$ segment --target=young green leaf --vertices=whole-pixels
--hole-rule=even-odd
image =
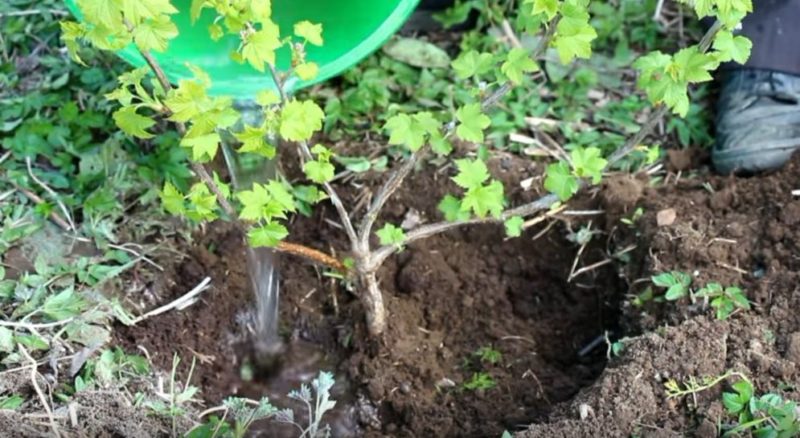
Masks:
[[[295,72],[299,78],[305,81],[310,81],[317,77],[319,71],[319,67],[316,63],[312,62],[307,62],[297,65],[295,68]]]
[[[280,135],[285,139],[291,141],[305,141],[310,139],[315,132],[321,129],[324,116],[322,109],[315,103],[309,100],[301,101],[297,100],[293,100],[286,103],[280,115]]]
[[[444,214],[445,220],[450,222],[465,221],[470,218],[470,212],[462,210],[462,205],[460,200],[451,195],[446,195],[438,205],[438,210]]]
[[[527,50],[520,48],[513,48],[508,54],[506,60],[501,66],[501,71],[509,80],[515,84],[519,84],[522,83],[525,73],[530,72],[534,72],[538,70],[538,65],[530,56]]]
[[[489,72],[494,65],[494,58],[492,54],[488,53],[480,53],[474,50],[469,50],[460,54],[451,64],[456,74],[459,79],[467,79],[474,76],[478,77]]]
[[[160,15],[156,19],[144,21],[135,27],[133,34],[134,40],[136,44],[141,50],[162,52],[166,51],[170,40],[178,35],[178,31],[177,27],[167,15]]]
[[[483,218],[490,214],[494,217],[499,217],[502,212],[505,201],[504,196],[504,187],[499,181],[493,180],[487,185],[470,188],[464,196],[461,207],[463,211],[471,211],[479,217]]]
[[[260,227],[254,228],[248,232],[248,243],[254,247],[272,247],[276,246],[288,235],[288,231],[285,226],[273,222]]]
[[[575,172],[576,176],[584,178],[591,177],[593,184],[598,184],[602,178],[602,172],[608,161],[601,157],[602,152],[599,148],[593,147],[584,148],[578,147],[571,152],[571,159]]]
[[[430,136],[439,134],[439,124],[430,112],[420,112],[410,116],[405,113],[396,115],[388,119],[384,128],[390,132],[389,144],[396,145],[403,145],[413,152],[419,150],[425,143]]]
[[[452,180],[460,187],[466,189],[476,188],[482,186],[484,182],[488,180],[490,176],[488,169],[484,162],[480,160],[461,159],[454,161],[459,172]]]
[[[234,134],[234,136],[238,141],[242,142],[242,146],[239,148],[238,152],[242,153],[247,152],[254,153],[263,156],[268,159],[274,158],[277,149],[266,141],[267,129],[263,126],[256,127],[248,125],[242,131]]]
[[[712,47],[718,51],[718,61],[725,62],[732,60],[740,64],[744,64],[750,57],[752,46],[752,42],[746,37],[740,35],[735,37],[732,32],[726,30],[718,33]]]
[[[381,245],[399,245],[403,243],[406,237],[405,232],[400,228],[390,223],[386,223],[383,228],[382,228],[375,233],[379,238]]]
[[[533,14],[537,15],[543,13],[546,15],[548,21],[553,19],[558,12],[560,0],[525,0],[525,3],[533,3]]]
[[[315,24],[305,20],[299,22],[294,25],[294,34],[304,39],[310,44],[322,47],[323,43],[322,33],[323,29],[321,24]]]
[[[456,129],[456,133],[462,140],[478,143],[484,141],[484,135],[483,131],[491,124],[491,119],[482,112],[481,103],[472,103],[459,108],[456,112],[456,117],[460,123],[458,125]]]
[[[164,184],[163,190],[160,192],[160,196],[164,209],[171,214],[178,215],[184,214],[186,210],[184,203],[185,197],[173,184],[168,181]]]
[[[333,180],[335,173],[335,169],[334,165],[328,162],[316,161],[307,161],[303,168],[305,174],[310,180],[318,184],[323,184]]]
[[[79,40],[85,37],[86,31],[84,25],[80,23],[63,21],[60,23],[61,31],[61,39],[68,51],[68,53],[71,59],[79,64],[84,66],[86,65],[79,55],[79,51],[80,47]]]
[[[252,67],[261,72],[265,72],[265,64],[275,65],[275,51],[282,45],[280,39],[279,30],[278,26],[271,22],[262,23],[262,29],[245,36],[243,39],[244,44],[241,50],[241,54],[244,60],[248,62]]]
[[[151,118],[137,114],[136,106],[128,106],[127,107],[123,107],[114,112],[113,118],[117,125],[122,131],[131,136],[143,139],[148,139],[154,136],[150,133],[146,130],[156,124]]]
[[[518,216],[514,216],[505,221],[504,225],[507,237],[519,237],[522,235],[522,231],[524,222],[523,218]]]
[[[548,165],[546,171],[546,178],[544,184],[544,188],[548,191],[557,195],[562,202],[571,198],[578,190],[578,180],[571,172],[569,165],[566,162],[560,161],[559,162]]]
[[[562,6],[561,11],[562,16],[558,23],[553,45],[557,50],[560,60],[563,64],[567,64],[575,58],[589,58],[592,52],[591,47],[591,42],[598,37],[595,30],[589,22],[590,18],[586,8],[585,2],[578,0],[566,0]]]
[[[216,155],[221,140],[220,135],[215,132],[193,136],[191,129],[181,141],[180,145],[192,149],[192,160],[199,162],[206,162],[212,160]]]

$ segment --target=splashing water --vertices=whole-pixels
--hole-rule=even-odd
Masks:
[[[265,360],[273,361],[284,348],[282,340],[278,333],[279,309],[279,285],[278,254],[270,248],[253,248],[247,247],[247,263],[251,281],[255,296],[256,307],[255,348],[257,354]],[[223,152],[234,186],[238,190],[246,190],[251,188],[253,183],[265,183],[277,176],[275,160],[269,160],[259,156],[238,154],[234,152],[232,144],[235,140],[228,135],[223,143]],[[253,102],[242,101],[236,102],[235,107],[242,115],[237,130],[246,125],[257,125],[263,121],[263,116],[258,105]]]

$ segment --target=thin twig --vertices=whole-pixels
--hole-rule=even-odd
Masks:
[[[40,9],[33,9],[31,10],[14,11],[8,12],[4,12],[0,13],[0,19],[8,17],[21,17],[35,15],[50,14],[60,16],[67,16],[69,15],[68,11],[51,9],[46,10]]]
[[[37,204],[42,204],[47,202],[34,193],[24,188],[14,184],[14,187],[19,191],[25,196],[33,202]],[[50,218],[60,227],[65,231],[69,232],[71,229],[70,224],[55,211],[51,211]]]
[[[209,288],[211,280],[210,277],[206,277],[203,281],[190,291],[177,299],[165,305],[144,314],[134,319],[133,320],[130,325],[134,325],[147,319],[174,309],[182,310],[195,302],[198,295]]]
[[[23,328],[32,331],[37,329],[41,329],[52,328],[62,326],[71,323],[76,318],[68,318],[63,320],[54,322],[46,323],[42,323],[34,324],[10,321],[0,321],[0,326],[5,327],[19,328]]]
[[[69,211],[60,199],[59,195],[52,189],[35,175],[32,169],[31,159],[28,155],[26,158],[26,164],[28,173],[33,180],[53,198],[66,218],[68,222],[70,227],[70,231],[74,231],[77,229]]]
[[[30,355],[25,347],[22,344],[18,345],[20,351],[32,364],[30,375],[32,384],[41,402],[49,420],[51,428],[55,436],[60,438],[61,435],[52,411],[44,393],[37,382],[39,374],[38,371],[38,365],[35,359]]]

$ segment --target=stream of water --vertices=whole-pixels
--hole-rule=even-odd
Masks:
[[[255,327],[255,340],[254,345],[256,352],[267,360],[273,360],[284,348],[282,340],[278,332],[279,312],[279,287],[278,254],[270,248],[252,248],[247,246],[247,264],[253,289],[255,293],[256,310]],[[233,149],[231,138],[226,138],[222,148],[234,187],[238,190],[246,190],[251,188],[253,183],[265,183],[276,177],[276,165],[274,160],[269,160],[258,156],[237,154]],[[255,125],[263,121],[263,115],[256,103],[244,101],[235,103],[236,109],[240,112],[241,118],[237,129],[241,129],[244,124]]]

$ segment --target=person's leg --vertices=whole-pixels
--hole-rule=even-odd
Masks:
[[[753,172],[778,168],[786,162],[794,151],[800,147],[800,0],[755,0],[753,13],[744,20],[741,33],[753,41],[752,55],[745,66],[726,66],[722,75],[722,87],[717,109],[717,137],[712,157],[716,171],[725,174],[738,171]]]

